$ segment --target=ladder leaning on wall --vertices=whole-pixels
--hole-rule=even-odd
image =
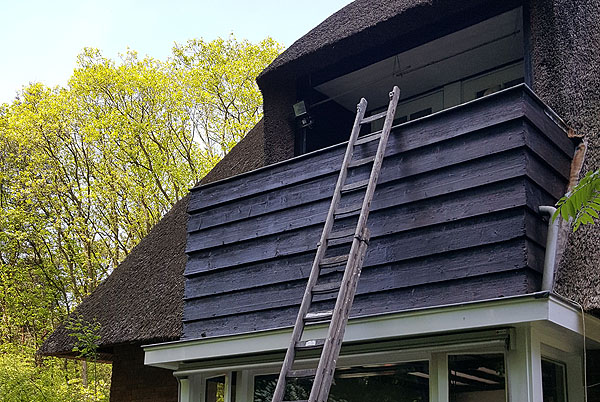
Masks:
[[[287,380],[294,378],[314,378],[308,402],[326,402],[328,397],[346,326],[356,290],[370,236],[366,225],[371,203],[382,164],[389,135],[400,94],[399,88],[395,86],[390,94],[390,100],[387,110],[369,117],[364,118],[367,102],[363,97],[357,106],[357,113],[330,206],[305,291],[273,397],[272,402],[283,402]],[[322,349],[317,369],[294,370],[293,366],[297,350]],[[334,310],[312,312],[311,307],[313,295],[338,292]],[[329,322],[328,334],[326,339],[301,340],[306,324]],[[342,282],[318,284],[322,269],[345,266]],[[364,165],[373,163],[368,179],[346,184],[348,169]],[[356,227],[350,230],[332,231],[335,219],[339,217],[345,217],[360,210]],[[352,160],[356,146],[379,140],[375,156]],[[340,201],[343,195],[365,189],[365,193],[361,203],[340,208]],[[341,244],[352,241],[349,254],[325,258],[328,245]],[[367,124],[385,117],[382,130],[358,138],[362,124]]]

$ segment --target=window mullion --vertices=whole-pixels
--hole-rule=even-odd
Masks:
[[[448,359],[446,353],[432,353],[430,361],[430,402],[449,402],[448,372]]]

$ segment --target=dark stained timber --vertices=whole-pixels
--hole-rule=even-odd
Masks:
[[[392,130],[369,220],[371,239],[352,312],[352,317],[396,312],[416,308],[528,293],[538,290],[543,266],[547,219],[539,214],[538,206],[555,204],[566,188],[574,145],[556,119],[526,87],[520,86],[423,119],[398,126]],[[184,318],[185,339],[230,334],[288,326],[293,323],[305,286],[346,145],[342,144],[193,190],[189,208]],[[338,267],[323,268],[318,289],[335,288],[342,275]],[[370,164],[361,162],[350,168],[347,184],[368,179]],[[355,225],[357,214],[350,212],[336,222],[332,232],[344,233]],[[314,295],[315,308],[330,309],[336,289]],[[348,253],[348,242],[337,239],[331,244],[325,258],[329,259]],[[353,160],[359,161],[370,156],[377,142],[365,142],[356,148]],[[361,191],[353,190],[343,195],[339,204],[342,210],[362,200]]]
[[[540,281],[539,276],[526,270],[520,270],[474,277],[469,279],[435,283],[427,285],[401,289],[394,291],[377,293],[369,295],[357,295],[352,308],[351,317],[357,317],[396,312],[419,308],[509,296],[515,294],[523,294],[535,291]],[[198,320],[192,320],[184,323],[184,339],[198,338],[202,333],[209,337],[214,336],[228,335],[234,333],[247,333],[270,328],[288,327],[292,325],[298,309],[298,305],[283,308],[254,311],[246,314],[220,316]]]

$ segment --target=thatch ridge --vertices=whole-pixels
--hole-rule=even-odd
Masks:
[[[99,346],[101,351],[106,351],[115,345],[131,343],[150,343],[176,340],[180,338],[182,329],[184,282],[183,274],[187,260],[185,253],[187,232],[187,210],[189,194],[175,204],[171,210],[152,228],[150,232],[128,255],[106,280],[101,283],[75,310],[74,315],[83,317],[87,321],[97,320],[101,325]],[[264,161],[263,128],[261,120],[198,184],[204,184],[261,167]],[[73,355],[72,351],[74,339],[64,325],[60,325],[44,342],[38,351],[45,355]]]
[[[259,79],[287,64],[314,53],[321,49],[335,44],[368,29],[372,28],[376,25],[398,16],[415,7],[432,4],[434,0],[356,0],[330,16],[291,45],[282,53],[260,74]]]

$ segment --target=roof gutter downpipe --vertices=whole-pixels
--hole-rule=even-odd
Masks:
[[[559,221],[558,217],[554,222],[552,218],[557,209],[552,206],[540,206],[539,209],[540,213],[549,215],[548,229],[543,272],[542,281],[542,291],[552,291],[554,279],[554,275],[556,260],[557,245],[559,228]]]

